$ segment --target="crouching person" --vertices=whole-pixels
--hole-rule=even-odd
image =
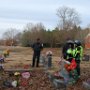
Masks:
[[[71,63],[69,65],[65,65],[65,67],[69,74],[69,79],[68,84],[73,84],[77,82],[78,78],[77,69],[76,71],[77,64],[75,60],[76,59],[72,59]]]

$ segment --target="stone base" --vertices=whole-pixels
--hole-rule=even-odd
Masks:
[[[56,88],[60,90],[66,90],[66,86],[63,80],[54,79],[53,83]]]

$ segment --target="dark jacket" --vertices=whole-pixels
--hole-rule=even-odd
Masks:
[[[65,44],[62,49],[62,54],[64,59],[66,59],[67,56],[68,44]]]
[[[40,54],[40,53],[43,48],[42,44],[40,43],[34,43],[32,46],[32,47],[34,51],[34,53]]]

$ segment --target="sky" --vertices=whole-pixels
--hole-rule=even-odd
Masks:
[[[0,0],[0,36],[10,28],[15,28],[21,31],[22,31],[24,27],[25,27],[27,23],[33,23],[35,24],[40,22],[43,23],[44,26],[48,29],[50,28],[51,29],[55,28],[57,26],[59,18],[58,17],[56,14],[57,13],[57,9],[62,6],[67,6],[71,8],[74,8],[80,15],[82,23],[81,24],[82,27],[86,27],[89,23],[90,25],[90,0]]]

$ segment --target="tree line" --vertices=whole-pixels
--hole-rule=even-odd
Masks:
[[[85,40],[85,38],[89,32],[89,25],[87,28],[83,29],[80,27],[81,19],[80,21],[80,16],[76,10],[75,9],[64,6],[61,7],[59,7],[57,11],[57,13],[56,13],[59,18],[59,20],[58,24],[53,30],[49,29],[47,30],[43,24],[41,23],[34,24],[32,23],[28,23],[24,29],[23,32],[19,32],[18,30],[12,28],[8,30],[3,34],[3,38],[2,41],[5,42],[3,43],[8,45],[8,43],[11,45],[18,45],[27,46],[31,46],[33,42],[35,42],[37,38],[40,38],[45,47],[59,47],[63,45],[66,41],[68,39],[75,40],[77,39],[82,41],[83,44]],[[1,41],[0,44],[2,44]]]

